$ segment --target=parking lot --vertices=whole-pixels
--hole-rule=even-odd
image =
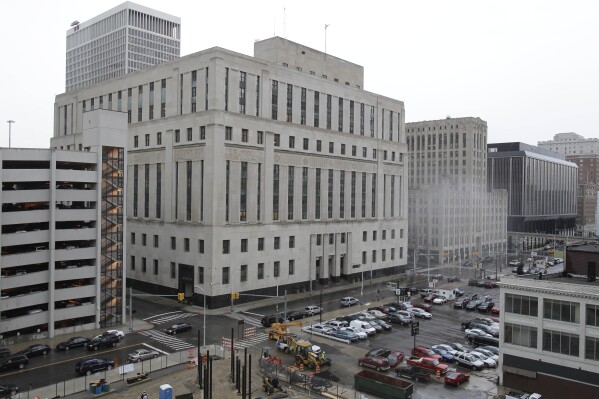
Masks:
[[[415,337],[410,336],[410,327],[393,324],[392,331],[378,333],[363,340],[349,344],[334,341],[325,337],[300,331],[300,327],[292,327],[291,331],[321,347],[332,362],[331,371],[339,377],[341,385],[353,386],[353,375],[362,370],[358,363],[358,359],[371,349],[382,348],[403,352],[406,360],[415,344],[430,347],[437,344],[458,342],[468,349],[475,349],[466,338],[461,326],[462,322],[478,317],[490,316],[490,314],[453,308],[453,300],[448,303],[439,305],[432,305],[430,312],[433,316],[429,319],[419,319],[419,334]],[[416,392],[414,397],[461,397],[483,398],[496,392],[497,368],[485,368],[479,371],[470,370],[450,363],[450,368],[469,373],[472,378],[458,389],[443,386],[443,376],[438,383],[433,373],[431,382],[415,382]],[[322,316],[323,322],[397,300],[391,291],[381,292],[379,300],[342,308],[340,303],[327,305],[325,309],[334,309],[325,312]],[[449,283],[442,279],[439,288],[451,290],[460,286],[467,296],[476,293],[479,297],[490,296],[493,302],[499,303],[499,289],[468,286],[465,281]],[[319,324],[320,314],[302,320],[304,325]],[[293,363],[293,356],[279,352],[279,356],[286,365]],[[413,295],[410,299],[413,304],[424,303],[420,295]],[[395,371],[391,369],[388,373],[395,376]],[[407,364],[405,359],[400,365]]]

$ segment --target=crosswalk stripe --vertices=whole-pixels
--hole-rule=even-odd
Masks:
[[[236,340],[234,343],[235,348],[244,348],[257,345],[258,344],[268,339],[268,334],[264,333],[260,333],[253,337],[250,337],[239,340]]]
[[[262,327],[260,320],[251,317],[238,313],[230,313],[232,314],[228,314],[228,317],[239,320],[244,320],[245,323],[253,325],[258,327]]]
[[[152,320],[150,320],[151,323],[156,324],[162,324],[171,321],[179,319],[183,319],[188,318],[194,316],[194,314],[188,313],[183,313],[185,314],[181,314],[169,316],[163,318]]]
[[[180,350],[184,349],[193,348],[194,346],[180,339],[155,330],[147,330],[139,332],[143,335],[154,339],[162,343],[172,349],[176,350]]]
[[[148,321],[148,320],[153,318],[156,317],[163,316],[171,314],[179,314],[184,312],[182,311],[172,311],[174,312],[169,312],[157,315],[154,315],[143,319],[144,321]]]

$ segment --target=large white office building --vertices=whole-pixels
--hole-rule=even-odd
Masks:
[[[85,22],[74,21],[67,33],[66,44],[66,91],[70,91],[132,72],[145,69],[180,57],[180,18],[130,2],[125,2]]]
[[[487,191],[487,123],[475,117],[453,118],[446,119],[406,123],[406,130],[409,158],[409,241],[410,253],[418,257],[430,258],[430,263],[444,263],[479,257],[492,257],[505,254],[507,238],[507,192],[503,190]]]
[[[102,327],[122,324],[124,305],[122,298],[124,277],[123,260],[124,208],[124,152],[126,129],[126,116],[117,112],[95,111],[80,116],[84,130],[80,137],[86,151],[68,151],[57,149],[0,149],[0,180],[2,184],[0,222],[1,227],[0,286],[2,298],[0,302],[0,339],[3,344],[9,344],[33,334],[38,337],[57,335]]]
[[[195,293],[206,293],[208,307],[228,304],[230,292],[241,292],[240,300],[251,300],[250,294],[278,293],[314,290],[331,283],[398,271],[406,264],[407,220],[407,168],[403,102],[364,90],[364,67],[278,37],[254,43],[254,57],[215,47],[152,68],[57,96],[55,106],[54,147],[79,148],[82,114],[97,106],[126,113],[129,124],[127,160],[128,279],[134,287],[150,292],[168,294],[183,292],[188,299]]]
[[[566,133],[559,133],[555,134],[553,140],[539,141],[537,145],[543,149],[555,152],[565,155],[582,155],[599,154],[599,138],[586,138],[583,136],[573,132],[568,132]]]

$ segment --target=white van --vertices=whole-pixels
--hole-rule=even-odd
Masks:
[[[351,321],[349,326],[357,328],[358,330],[366,333],[370,336],[376,334],[376,329],[371,326],[368,322],[359,320],[355,320]]]

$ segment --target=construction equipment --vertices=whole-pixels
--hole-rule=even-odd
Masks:
[[[295,359],[295,364],[299,365],[302,364],[311,369],[321,368],[326,366],[330,366],[331,362],[331,358],[326,358],[325,354],[319,346],[313,344],[306,340],[301,340],[292,334],[288,334],[284,335],[281,335],[278,340],[277,349],[289,354],[290,353],[294,355]]]
[[[272,324],[273,330],[268,330],[269,339],[274,340],[279,340],[280,337],[287,334],[290,334],[288,330],[287,331],[287,327],[294,326],[300,327],[303,326],[303,322],[291,322],[287,323],[274,323]]]
[[[277,377],[267,374],[262,377],[263,386],[262,387],[263,391],[267,393],[267,395],[270,395],[276,392],[281,392],[285,393],[285,391],[282,387]]]

